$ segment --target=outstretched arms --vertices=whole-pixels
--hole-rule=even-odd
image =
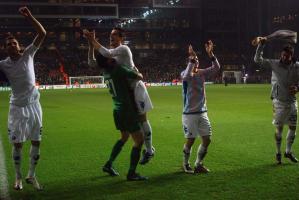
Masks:
[[[124,46],[120,46],[113,49],[108,49],[101,45],[95,38],[94,33],[95,35],[94,31],[89,31],[85,29],[83,31],[84,37],[86,37],[86,38],[90,44],[92,44],[95,50],[99,51],[103,56],[110,58],[122,55],[128,55],[130,54],[130,50],[128,47]]]
[[[265,43],[267,39],[264,37],[257,37],[256,43],[258,44],[254,58],[255,63],[262,65],[264,64],[263,51],[263,49],[265,45]]]
[[[46,36],[46,31],[42,25],[37,21],[35,17],[34,18],[30,11],[27,7],[21,7],[19,10],[20,14],[24,16],[25,18],[29,20],[37,32],[37,36],[35,38],[33,42],[34,46],[38,47],[39,48],[43,42]]]
[[[86,29],[84,29],[83,32],[84,38],[85,36],[88,41],[90,45],[91,44],[95,50],[98,50],[103,46],[96,40],[95,35],[95,31],[93,30],[94,31],[89,31]]]

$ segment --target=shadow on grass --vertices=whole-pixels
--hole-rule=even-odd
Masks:
[[[86,177],[82,179],[67,180],[67,182],[52,183],[46,186],[44,191],[40,192],[36,192],[33,190],[27,190],[13,194],[14,199],[22,200],[75,199],[85,200],[94,199],[162,199],[198,199],[200,198],[211,199],[282,199],[288,197],[288,199],[297,199],[297,188],[299,181],[299,171],[297,165],[289,164],[284,164],[280,166],[270,164],[244,168],[211,172],[208,174],[202,174],[192,175],[181,172],[179,168],[171,172],[161,172],[161,174],[151,174],[149,181],[139,182],[127,182],[123,176],[119,177],[99,176]],[[295,171],[295,173],[289,173]]]

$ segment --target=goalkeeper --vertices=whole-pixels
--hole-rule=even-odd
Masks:
[[[121,138],[117,141],[112,149],[109,160],[106,163],[103,168],[103,171],[106,172],[112,176],[118,176],[119,174],[112,166],[113,162],[121,151],[123,146],[127,141],[130,135],[134,142],[133,147],[131,151],[130,164],[129,170],[127,176],[127,181],[135,181],[146,180],[147,178],[136,173],[136,169],[140,158],[141,150],[144,140],[143,135],[140,129],[139,123],[138,112],[134,101],[133,92],[130,87],[129,83],[126,79],[133,79],[140,80],[144,77],[141,74],[126,67],[117,65],[115,59],[103,57],[100,53],[96,57],[98,65],[104,72],[104,78],[109,88],[109,91],[112,96],[114,106],[113,113],[114,120],[116,128],[121,131]]]

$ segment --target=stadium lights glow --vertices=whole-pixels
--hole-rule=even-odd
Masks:
[[[145,18],[149,17],[148,16],[152,15],[157,12],[159,11],[156,9],[149,9],[142,13],[142,17]],[[125,20],[125,21],[120,23],[120,25],[119,23],[120,27],[122,27],[126,25],[131,23],[136,22],[136,20],[130,19],[129,20]],[[167,2],[167,4],[171,4],[173,6],[181,1],[179,0],[171,0]]]

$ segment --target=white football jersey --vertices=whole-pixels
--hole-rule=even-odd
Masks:
[[[135,63],[134,65],[132,53],[130,49],[127,45],[121,45],[113,49],[108,49],[102,46],[99,50],[99,51],[103,56],[108,57],[114,58],[119,65],[123,65],[127,67],[133,68],[134,70],[135,66]]]
[[[38,48],[31,44],[24,51],[23,55],[16,61],[12,60],[9,56],[4,60],[0,61],[0,69],[4,72],[8,79],[11,85],[12,91],[10,99],[10,103],[19,106],[25,106],[29,104],[33,103],[39,100],[39,93],[35,86],[35,79],[34,64],[33,60],[34,56],[38,49]]]

